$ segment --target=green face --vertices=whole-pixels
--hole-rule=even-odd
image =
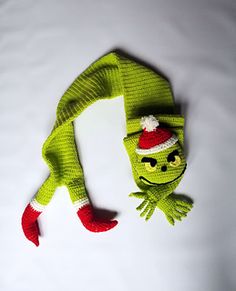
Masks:
[[[139,177],[140,181],[148,185],[156,185],[165,184],[174,181],[180,177],[184,173],[186,166],[186,161],[181,147],[178,142],[169,148],[160,152],[151,154],[144,155],[136,154],[137,158],[135,167]]]

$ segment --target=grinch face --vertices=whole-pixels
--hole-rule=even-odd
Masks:
[[[177,180],[184,172],[186,168],[186,161],[181,147],[178,142],[171,147],[160,152],[144,155],[136,154],[137,158],[136,170],[138,174],[140,181],[148,185],[156,185],[165,184]]]

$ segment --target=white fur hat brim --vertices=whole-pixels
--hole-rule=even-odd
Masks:
[[[168,139],[168,140],[161,144],[160,144],[148,149],[144,149],[138,148],[136,149],[136,153],[141,154],[139,155],[144,155],[156,153],[163,151],[172,146],[178,141],[178,139],[176,135],[172,135],[172,137]]]

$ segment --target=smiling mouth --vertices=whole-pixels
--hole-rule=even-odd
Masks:
[[[163,183],[154,183],[145,178],[145,177],[141,176],[138,178],[142,181],[144,181],[150,184],[151,185],[163,185],[168,184],[175,181],[183,175],[187,167],[187,164],[186,164],[183,170],[179,176],[178,176],[174,179],[170,181]]]

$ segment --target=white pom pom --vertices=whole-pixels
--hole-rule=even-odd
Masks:
[[[140,122],[143,129],[146,129],[146,131],[150,132],[154,130],[155,128],[159,126],[159,122],[158,121],[153,115],[148,115],[150,116],[145,116],[141,118],[141,122]]]

